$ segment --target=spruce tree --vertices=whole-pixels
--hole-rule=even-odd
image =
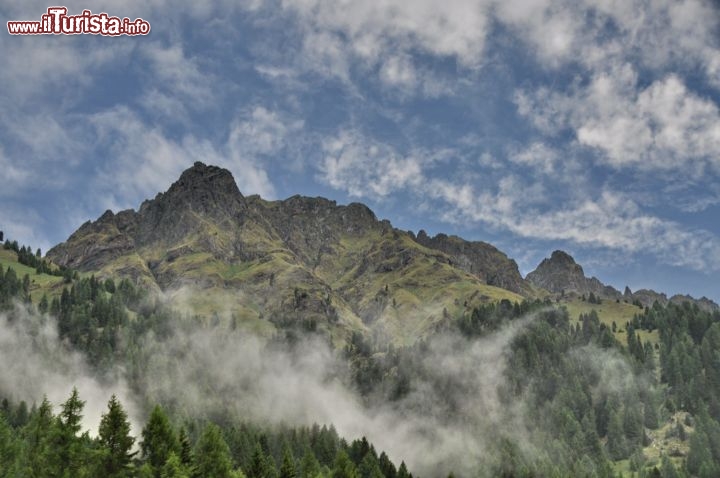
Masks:
[[[358,473],[360,478],[384,478],[377,459],[373,453],[368,452],[362,460],[358,468]]]
[[[108,412],[102,416],[99,428],[98,440],[102,448],[100,471],[101,475],[108,478],[122,478],[130,475],[130,464],[135,452],[130,452],[136,439],[130,435],[130,425],[127,414],[114,394],[108,402]]]
[[[410,474],[404,461],[402,461],[400,466],[398,470],[397,478],[410,478]]]
[[[249,468],[246,473],[248,478],[265,478],[267,474],[267,467],[265,455],[259,443],[258,442],[252,456],[251,461]]]
[[[181,459],[173,452],[171,452],[165,464],[161,469],[160,478],[190,478],[190,474],[187,469],[181,462]]]
[[[218,426],[211,423],[206,426],[196,446],[195,455],[195,464],[193,476],[197,478],[232,478],[232,464],[229,448]]]
[[[300,478],[315,478],[320,471],[320,464],[314,454],[310,448],[306,446],[304,455],[303,456],[300,467],[300,472],[299,474]]]
[[[332,471],[331,478],[358,478],[358,476],[356,468],[352,461],[344,450],[340,450],[337,454],[334,466]]]
[[[54,432],[55,423],[50,402],[45,396],[40,406],[34,413],[31,413],[30,419],[24,430],[25,441],[26,445],[25,452],[25,459],[27,472],[27,476],[36,477],[49,476],[52,471],[53,462],[52,449],[52,441],[55,431]]]
[[[279,478],[296,478],[296,473],[295,462],[289,447],[285,442],[283,449],[283,454],[282,463],[279,472]]]
[[[145,427],[142,432],[141,452],[144,458],[153,470],[154,476],[159,477],[162,468],[169,457],[171,452],[178,454],[180,450],[178,440],[167,416],[159,405],[155,406]]]
[[[53,428],[54,434],[52,441],[53,463],[51,467],[62,476],[78,476],[80,468],[85,464],[83,444],[78,434],[81,430],[82,412],[85,402],[80,399],[77,389],[73,388],[71,395],[61,406],[61,410],[56,419],[56,424]]]

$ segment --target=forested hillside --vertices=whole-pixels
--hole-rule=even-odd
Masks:
[[[720,315],[689,304],[638,308],[633,319],[610,327],[593,311],[572,318],[564,306],[548,301],[494,302],[457,316],[446,315],[427,339],[402,348],[383,337],[354,331],[341,348],[333,347],[331,334],[306,322],[284,321],[271,338],[259,338],[236,321],[175,308],[173,302],[123,280],[104,279],[68,272],[57,282],[43,282],[48,275],[42,267],[20,278],[17,263],[4,266],[0,274],[4,374],[1,391],[4,397],[0,430],[0,476],[303,476],[438,476],[716,476],[720,471]],[[104,402],[96,428],[83,418],[85,387],[94,404]],[[64,388],[63,399],[51,401],[42,396],[57,393]]]

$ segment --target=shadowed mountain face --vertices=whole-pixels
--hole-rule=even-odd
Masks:
[[[225,312],[227,316],[263,330],[271,330],[276,325],[290,321],[327,329],[338,339],[349,330],[375,329],[398,342],[410,342],[422,336],[451,314],[457,314],[481,302],[504,299],[517,300],[530,289],[520,275],[515,262],[488,244],[439,235],[432,239],[423,233],[418,236],[393,228],[388,221],[379,221],[365,205],[354,203],[343,207],[327,199],[295,196],[281,201],[266,201],[257,196],[243,197],[229,171],[197,162],[167,190],[142,204],[138,211],[107,212],[95,221],[83,224],[67,241],[48,251],[48,257],[56,263],[101,276],[125,277],[185,301],[196,313]]]
[[[476,275],[491,285],[525,295],[530,294],[530,289],[519,273],[517,263],[501,251],[490,244],[478,241],[467,241],[456,236],[448,236],[444,234],[438,234],[431,238],[422,229],[416,237],[416,241],[426,247],[442,251],[450,256],[454,265],[471,274]]]

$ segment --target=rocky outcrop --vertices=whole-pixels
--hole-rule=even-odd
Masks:
[[[449,236],[441,233],[429,238],[424,230],[420,230],[415,240],[420,244],[426,247],[444,252],[451,258],[452,264],[473,275],[488,284],[524,295],[529,294],[529,288],[519,271],[517,263],[495,247],[487,243],[478,241],[468,241],[456,236]]]
[[[555,250],[550,257],[543,260],[534,271],[530,272],[526,277],[527,281],[538,287],[557,294],[567,294],[588,295],[592,293],[597,296],[609,298],[618,298],[622,295],[615,289],[602,283],[595,277],[587,278],[581,266],[575,262],[574,258],[562,250]]]

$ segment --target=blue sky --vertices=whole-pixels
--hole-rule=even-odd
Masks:
[[[589,274],[617,287],[646,288],[720,299],[720,7],[711,1],[691,0],[415,0],[286,0],[280,1],[176,0],[89,1],[63,3],[73,15],[85,10],[148,20],[153,28],[148,36],[125,37],[0,35],[0,172],[0,227],[6,235],[45,250],[106,209],[134,208],[164,189],[196,160],[231,169],[242,192],[276,200],[296,194],[328,197],[343,203],[360,200],[401,229],[451,233],[492,243],[517,260],[524,275],[555,249],[570,251]],[[0,0],[1,20],[39,20],[50,3]]]

